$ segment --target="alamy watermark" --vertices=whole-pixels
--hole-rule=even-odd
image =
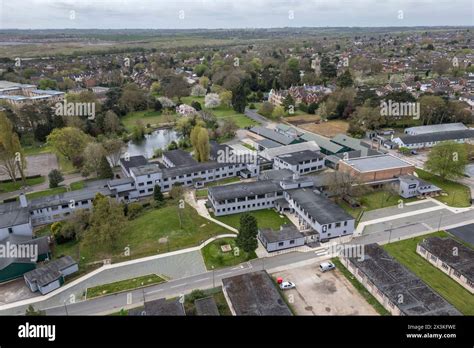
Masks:
[[[420,119],[420,103],[412,102],[397,102],[390,100],[386,101],[382,99],[380,106],[380,112],[381,116],[397,118],[404,118],[408,117],[412,118],[416,120]]]
[[[217,163],[236,163],[253,164],[257,164],[258,155],[254,152],[250,150],[246,151],[238,150],[232,150],[228,147],[226,147],[225,150],[218,150],[217,155]]]
[[[38,244],[27,244],[29,243],[21,244],[13,244],[8,241],[4,244],[0,244],[0,258],[13,258],[28,259],[35,263],[38,259]]]
[[[337,245],[332,245],[328,247],[328,251],[329,255],[342,256],[346,258],[357,258],[359,262],[365,259],[365,252],[364,245],[360,244],[344,244],[346,245],[339,244],[335,244]]]
[[[87,117],[90,121],[95,119],[95,102],[69,102],[64,98],[63,102],[59,102],[55,104],[54,109],[55,107],[55,114],[58,116],[76,116]]]

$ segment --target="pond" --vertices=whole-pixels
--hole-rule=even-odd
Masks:
[[[127,151],[130,156],[142,155],[147,158],[153,158],[154,150],[160,148],[165,150],[168,145],[173,141],[176,141],[180,139],[180,136],[174,130],[170,129],[160,129],[144,136],[146,138],[138,142],[132,140],[128,142],[127,147]]]

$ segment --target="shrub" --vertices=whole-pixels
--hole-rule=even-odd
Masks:
[[[143,207],[141,204],[137,203],[132,203],[128,205],[128,209],[127,216],[129,220],[131,220],[137,217],[143,209]]]

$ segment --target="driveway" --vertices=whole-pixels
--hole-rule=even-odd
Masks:
[[[39,293],[32,293],[26,285],[23,277],[6,283],[0,284],[0,305],[11,303],[17,301],[31,298],[36,297],[40,295]]]
[[[312,263],[312,264],[279,272],[272,274],[273,277],[281,277],[285,280],[291,281],[296,284],[296,288],[284,292],[285,296],[295,311],[297,315],[379,315],[365,300],[346,278],[336,268],[336,270],[323,273],[318,270],[319,263]]]

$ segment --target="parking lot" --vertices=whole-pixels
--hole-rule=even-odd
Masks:
[[[369,305],[352,285],[337,269],[323,273],[319,271],[319,264],[313,263],[313,264],[283,271],[272,274],[273,277],[282,277],[284,281],[290,281],[296,284],[296,288],[284,291],[285,296],[293,308],[297,315],[378,315],[371,305]]]

